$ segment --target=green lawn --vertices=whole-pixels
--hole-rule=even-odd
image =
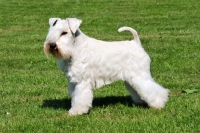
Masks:
[[[0,0],[0,105],[0,132],[5,133],[29,132],[52,133],[63,132],[82,133],[113,133],[111,132],[127,133],[131,132],[136,133],[200,133],[200,127],[200,40],[200,0],[102,0],[59,0],[55,1],[41,0]],[[70,98],[67,94],[67,81],[64,74],[57,69],[57,61],[52,57],[46,58],[43,52],[43,46],[49,26],[47,21],[52,17],[58,17],[63,18],[72,17],[76,17],[82,20],[81,30],[89,36],[106,41],[123,40],[128,40],[132,39],[132,35],[128,32],[118,33],[117,29],[122,26],[130,26],[137,30],[142,42],[144,48],[152,59],[151,70],[154,79],[159,83],[170,90],[169,100],[164,109],[160,110],[150,109],[133,104],[129,95],[121,81],[116,82],[94,91],[94,96],[93,107],[88,115],[77,116],[73,117],[68,116],[67,111],[70,107]]]

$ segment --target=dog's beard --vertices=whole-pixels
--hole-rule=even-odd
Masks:
[[[44,53],[48,56],[50,53],[54,58],[61,59],[67,59],[71,58],[72,51],[70,47],[65,48],[61,47],[60,48],[57,44],[56,48],[52,49],[51,47],[50,49],[50,44],[48,43],[47,42],[44,46]]]
[[[49,44],[46,44],[44,48],[44,52],[48,57],[49,54],[53,55],[53,57],[60,59],[64,58],[63,57],[63,56],[60,51],[59,48],[59,47],[54,48],[56,49],[51,49]]]

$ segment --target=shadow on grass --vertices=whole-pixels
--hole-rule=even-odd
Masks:
[[[131,107],[135,106],[138,107],[144,108],[148,108],[149,107],[145,104],[141,105],[134,104],[134,102],[132,101],[130,96],[109,96],[105,97],[98,97],[93,99],[93,108],[98,107],[103,107],[111,105],[121,104]],[[64,99],[54,99],[44,100],[43,103],[42,108],[49,108],[60,109],[60,108],[68,110],[71,106],[71,99],[66,98]]]

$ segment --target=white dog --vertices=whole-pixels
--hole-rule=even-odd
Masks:
[[[139,38],[137,32],[133,29],[129,27],[123,27],[118,30],[120,32],[126,30],[130,31],[134,35],[134,40],[128,41],[123,41],[107,42],[94,39],[87,36],[78,28],[83,21],[76,18],[67,18],[66,20],[62,20],[59,18],[49,18],[50,29],[44,44],[44,51],[46,55],[51,54],[58,59],[58,65],[60,69],[64,72],[69,80],[68,92],[72,99],[71,108],[68,113],[71,115],[76,115],[80,114],[87,113],[92,106],[93,94],[93,89],[98,88],[106,84],[108,84],[117,80],[123,80],[127,89],[131,96],[134,102],[140,104],[145,102],[151,107],[159,109],[163,108],[168,99],[168,94],[169,90],[164,88],[155,82],[151,76],[150,69],[150,59],[147,53],[143,49]]]

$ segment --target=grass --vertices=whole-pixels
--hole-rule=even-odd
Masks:
[[[173,132],[196,133],[200,132],[200,93],[183,93],[183,90],[199,90],[200,86],[199,82],[200,76],[200,49],[199,45],[200,41],[200,24],[199,20],[200,16],[200,0],[170,0],[166,1],[144,0],[100,0],[96,1],[92,0],[74,1],[65,0],[49,1],[46,0],[42,1],[37,0],[33,1],[17,0],[0,0],[1,9],[0,16],[0,43],[1,41],[0,53],[0,132],[4,133],[15,132],[99,132],[118,132],[122,133],[129,132],[150,132],[167,133]],[[56,60],[51,57],[48,59],[44,56],[43,49],[43,43],[49,28],[47,20],[52,17],[58,17],[62,18],[73,17],[77,17],[83,20],[81,30],[88,35],[92,37],[107,41],[118,40],[128,40],[132,39],[132,35],[128,32],[118,33],[117,29],[122,26],[126,25],[135,28],[139,34],[144,48],[148,53],[152,59],[151,70],[154,79],[165,87],[170,89],[169,101],[164,109],[160,110],[149,109],[133,104],[121,81],[106,86],[94,91],[94,96],[93,107],[88,115],[69,117],[66,112],[70,107],[70,99],[67,93],[67,81],[63,73],[58,70]]]

